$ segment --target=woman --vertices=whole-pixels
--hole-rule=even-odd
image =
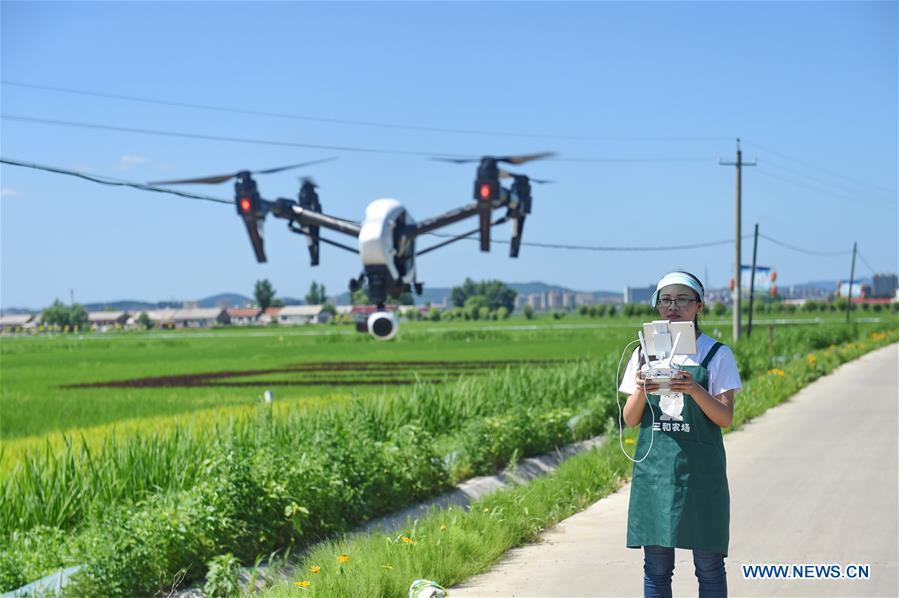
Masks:
[[[647,457],[634,464],[628,516],[627,547],[644,549],[644,597],[670,597],[675,548],[692,549],[700,597],[726,597],[727,589],[724,561],[728,551],[729,529],[729,493],[726,475],[726,460],[721,429],[732,422],[735,393],[742,387],[735,359],[729,348],[699,331],[699,315],[704,308],[704,288],[698,278],[688,272],[677,271],[666,274],[658,283],[650,303],[666,321],[694,321],[697,337],[697,354],[672,358],[681,368],[677,378],[669,383],[671,392],[683,393],[683,406],[674,414],[669,406],[664,413],[660,407],[659,385],[642,379],[640,369],[646,359],[639,348],[632,354],[619,389],[629,395],[622,413],[627,426],[641,426],[636,455]],[[653,411],[645,409],[648,401]]]

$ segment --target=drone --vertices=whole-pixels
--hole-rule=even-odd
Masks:
[[[287,220],[289,230],[306,238],[311,267],[320,264],[320,242],[360,255],[363,269],[359,276],[349,281],[349,290],[355,292],[364,288],[378,310],[357,323],[357,330],[368,333],[378,340],[390,340],[398,332],[398,319],[385,306],[388,297],[399,298],[403,293],[414,292],[419,296],[423,291],[423,283],[417,281],[416,257],[479,233],[480,251],[490,251],[490,228],[511,221],[510,258],[518,258],[526,218],[532,208],[531,183],[551,183],[500,169],[499,164],[518,165],[555,155],[550,152],[533,154],[512,156],[484,156],[480,158],[432,158],[436,160],[460,163],[478,162],[472,203],[418,222],[397,199],[378,198],[367,205],[362,223],[324,214],[314,179],[302,178],[297,200],[281,198],[272,201],[261,198],[254,175],[273,173],[328,161],[322,160],[257,171],[246,170],[231,174],[155,182],[150,185],[217,184],[234,179],[236,211],[245,225],[257,262],[267,262],[262,225],[268,215]],[[415,243],[421,236],[473,216],[478,216],[479,228],[418,251]],[[357,248],[321,236],[322,228],[356,238]],[[493,221],[493,210],[506,208],[505,215]],[[511,186],[504,188],[500,179],[511,179]]]

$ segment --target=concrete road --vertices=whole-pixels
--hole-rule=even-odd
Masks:
[[[730,596],[899,596],[897,557],[897,427],[899,349],[894,344],[845,365],[739,430],[725,436],[732,503],[730,553],[726,561]],[[494,569],[450,590],[451,598],[510,596],[523,597],[642,596],[642,551],[625,547],[629,485],[620,490],[544,533],[539,543],[510,551]],[[869,564],[869,580],[744,579],[741,564]],[[690,551],[677,549],[673,590],[675,596],[695,596],[699,592]]]

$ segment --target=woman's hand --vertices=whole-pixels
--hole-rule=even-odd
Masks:
[[[639,368],[636,373],[636,380],[637,390],[641,392],[645,390],[645,394],[652,394],[659,390],[660,386],[656,383],[651,381],[646,381],[644,387],[644,380],[642,376],[642,372]]]
[[[675,378],[669,381],[668,385],[672,392],[676,392],[686,394],[695,395],[697,390],[702,388],[688,371],[680,371]]]

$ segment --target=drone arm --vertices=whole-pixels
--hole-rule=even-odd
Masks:
[[[293,206],[292,209],[295,216],[293,219],[299,221],[301,225],[307,226],[311,225],[325,228],[351,236],[358,237],[361,229],[359,225],[324,214],[310,210],[305,209],[298,206]]]
[[[361,228],[358,224],[301,207],[291,200],[280,199],[274,202],[268,202],[270,211],[274,216],[297,222],[302,226],[319,226],[354,237],[358,237]]]
[[[414,236],[421,235],[468,218],[477,214],[479,204],[475,202],[435,217],[423,220],[410,229],[410,234]]]

